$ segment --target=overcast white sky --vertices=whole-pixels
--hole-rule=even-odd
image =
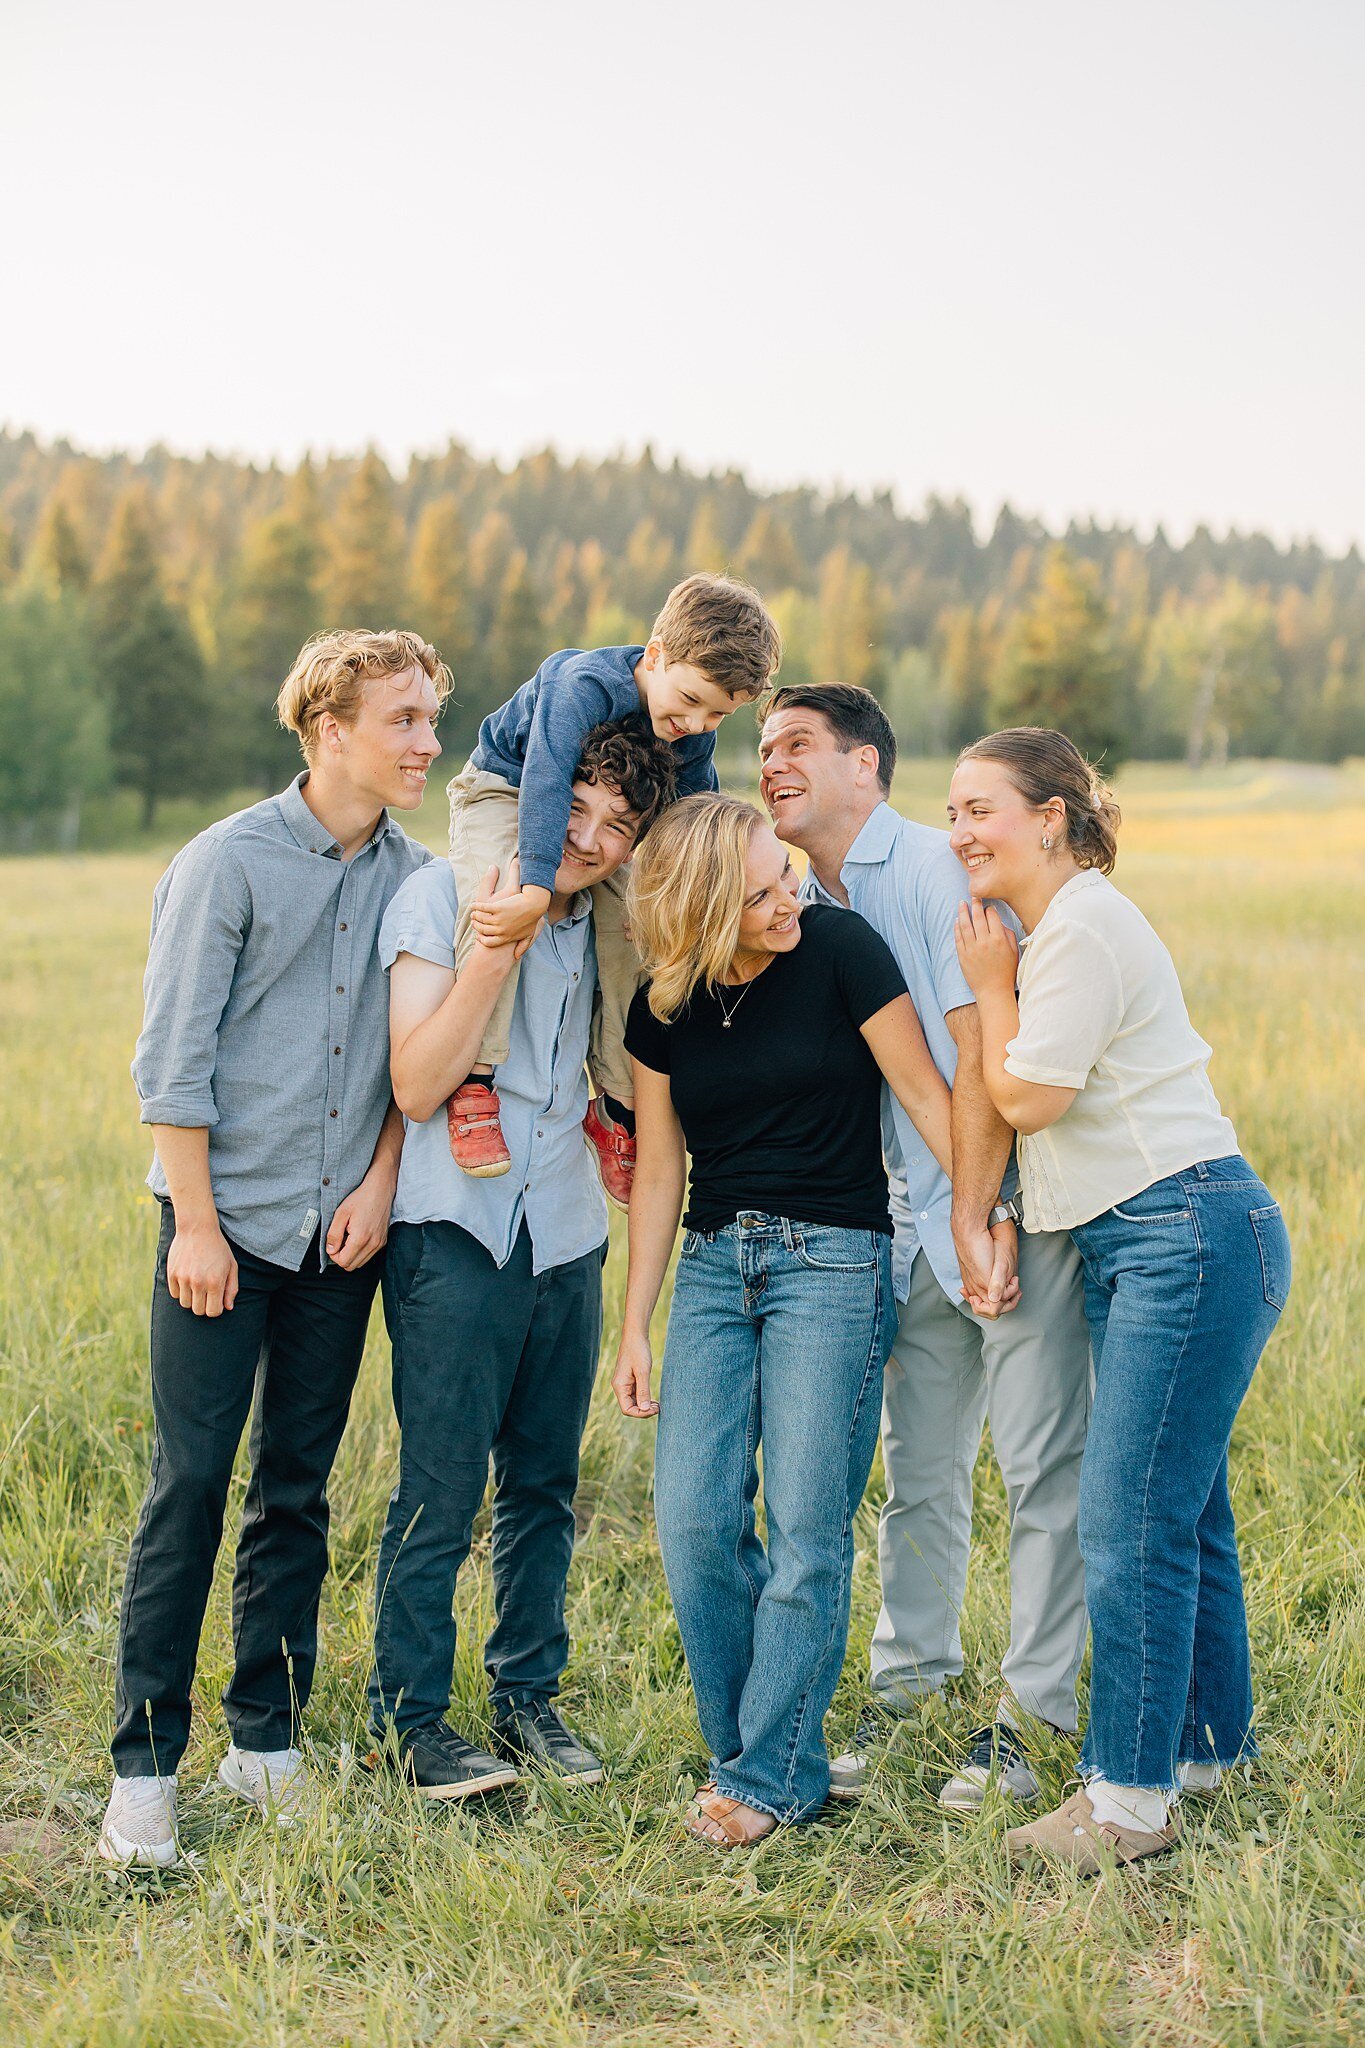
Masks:
[[[0,326],[0,420],[101,448],[166,443],[264,456],[376,442],[394,459],[455,437],[504,457],[550,441],[567,453],[653,446],[702,466],[737,464],[761,481],[895,487],[901,503],[962,491],[987,522],[1002,498],[1055,520],[1092,513],[1185,532],[1197,520],[1365,543],[1365,6],[1354,0],[694,0],[664,9],[644,0],[488,1],[0,0],[0,182],[6,310]]]

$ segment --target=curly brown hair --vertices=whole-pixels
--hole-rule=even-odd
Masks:
[[[636,844],[676,797],[677,765],[673,747],[657,738],[644,715],[632,713],[624,718],[596,725],[589,731],[583,743],[574,779],[594,784],[601,781],[616,789],[639,819]]]

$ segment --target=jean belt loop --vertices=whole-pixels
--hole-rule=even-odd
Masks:
[[[782,1233],[785,1248],[789,1251],[794,1251],[796,1247],[794,1226],[789,1218],[784,1216],[779,1219],[781,1223]]]
[[[1206,1180],[1211,1177],[1207,1161],[1195,1161],[1194,1170],[1200,1178]]]

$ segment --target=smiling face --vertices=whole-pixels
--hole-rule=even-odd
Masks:
[[[429,769],[442,750],[434,729],[440,706],[435,686],[423,670],[414,666],[398,674],[373,678],[366,686],[353,722],[342,724],[329,712],[319,724],[319,745],[327,750],[333,773],[342,772],[354,795],[381,807],[414,811],[422,802]]]
[[[797,879],[785,848],[770,829],[759,826],[752,834],[745,866],[745,890],[738,932],[735,962],[737,968],[754,968],[773,954],[791,952],[800,941],[800,906],[797,896]]]
[[[1053,862],[1041,839],[1048,834],[1056,845],[1065,835],[1065,806],[1056,797],[1040,808],[1027,802],[1002,764],[986,759],[969,759],[959,763],[952,778],[948,806],[951,846],[966,870],[973,900],[995,897],[1012,904]]]
[[[638,835],[639,817],[613,785],[599,778],[595,781],[576,780],[573,785],[570,818],[554,889],[557,895],[569,896],[606,878],[631,856]]]
[[[822,833],[833,831],[851,812],[865,809],[881,799],[877,750],[871,746],[841,748],[838,734],[820,711],[800,706],[775,710],[764,723],[760,743],[761,793],[777,830],[788,843],[804,847]]]
[[[661,641],[654,639],[647,646],[640,662],[641,693],[655,736],[672,744],[690,735],[716,731],[724,717],[751,699],[732,695],[695,668],[683,662],[667,662]]]

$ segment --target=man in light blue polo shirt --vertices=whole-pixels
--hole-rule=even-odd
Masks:
[[[598,1358],[607,1214],[594,1160],[584,1144],[585,1065],[597,978],[589,890],[619,868],[674,790],[673,752],[638,720],[620,720],[590,732],[576,771],[568,831],[547,917],[529,944],[477,944],[455,977],[456,887],[448,862],[421,869],[393,898],[379,936],[380,959],[390,975],[391,1082],[406,1125],[383,1284],[401,1459],[379,1552],[370,1719],[386,1759],[431,1799],[458,1799],[512,1782],[523,1759],[587,1783],[601,1777],[600,1765],[552,1706],[568,1653],[564,1595],[572,1550],[579,1450]],[[454,1594],[492,1458],[495,1483],[492,1558],[496,1621],[484,1653],[492,1688],[494,1755],[459,1736],[447,1723],[455,1645]],[[497,1069],[502,1128],[513,1170],[480,1178],[458,1166],[451,1151],[449,1098],[468,1071],[510,968],[520,963],[507,1058]],[[480,900],[515,891],[518,878],[488,873]]]
[[[973,1732],[939,1799],[952,1810],[979,1809],[990,1781],[1028,1803],[1040,1795],[1023,1740],[1030,1716],[1074,1732],[1077,1679],[1086,1633],[1083,1578],[1076,1529],[1079,1474],[1089,1410],[1090,1370],[1079,1258],[1067,1233],[1029,1236],[1018,1245],[1018,1291],[1005,1284],[1001,1258],[1014,1238],[1012,1135],[985,1093],[975,1003],[957,962],[953,924],[967,884],[945,833],[901,818],[887,802],[897,750],[888,720],[870,691],[830,684],[775,691],[761,732],[762,791],[779,835],[810,857],[804,894],[860,912],[889,943],[904,974],[935,1063],[952,1089],[954,1178],[951,1186],[894,1098],[884,1108],[884,1148],[892,1179],[899,1334],[886,1374],[882,1440],[888,1492],[878,1534],[884,1600],[872,1644],[872,1687],[880,1710],[862,1717],[855,1749],[831,1769],[835,1795],[854,1796],[862,1787],[868,1747],[899,1713],[964,1669],[959,1618],[967,1581],[974,1463],[987,1416],[1010,1510],[1011,1633],[1002,1668],[1004,1691],[991,1723]]]

